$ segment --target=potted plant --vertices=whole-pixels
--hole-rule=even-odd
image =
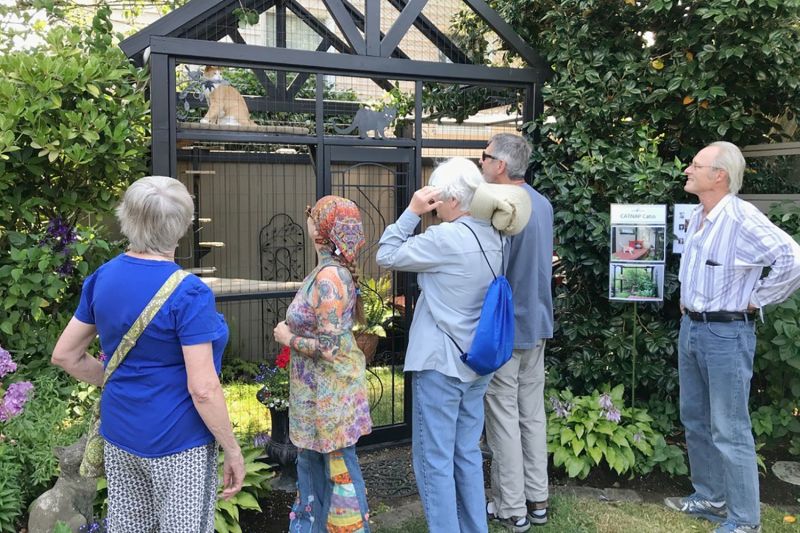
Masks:
[[[291,442],[289,436],[289,366],[291,353],[289,347],[284,346],[275,358],[274,365],[261,364],[255,380],[263,386],[256,394],[256,399],[270,410],[271,426],[270,436],[257,435],[255,441],[257,446],[264,446],[268,457],[281,465],[281,476],[274,486],[287,490],[292,489],[295,485],[297,477],[295,465],[297,454],[297,449]]]
[[[353,330],[358,346],[364,354],[368,365],[374,357],[379,338],[387,337],[385,326],[390,319],[398,315],[391,297],[391,279],[389,274],[377,279],[369,279],[360,283],[361,298],[364,306],[364,323],[356,325]]]

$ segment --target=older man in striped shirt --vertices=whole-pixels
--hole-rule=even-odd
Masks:
[[[786,233],[770,222],[757,208],[735,196],[742,183],[745,160],[737,146],[726,142],[715,142],[700,151],[685,171],[687,178],[684,190],[699,197],[700,203],[690,218],[680,269],[682,316],[679,343],[680,413],[685,430],[694,494],[684,498],[666,498],[665,503],[671,508],[721,523],[714,533],[751,533],[760,531],[759,486],[755,451],[748,408],[749,393],[755,347],[755,321],[766,305],[783,301],[800,287],[800,246]],[[770,267],[769,275],[762,278],[763,267]]]

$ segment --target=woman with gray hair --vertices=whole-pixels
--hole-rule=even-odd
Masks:
[[[402,271],[416,272],[421,294],[415,306],[404,370],[412,373],[413,399],[413,441],[412,450],[414,470],[429,529],[433,533],[468,533],[489,531],[484,510],[484,483],[479,440],[483,425],[483,398],[491,375],[479,376],[461,361],[459,347],[469,351],[479,319],[485,293],[493,278],[492,272],[500,274],[502,258],[502,238],[489,222],[473,218],[469,211],[475,190],[484,181],[475,163],[463,158],[452,158],[435,169],[427,186],[415,192],[408,207],[394,224],[387,227],[380,241],[377,262],[380,266]],[[428,228],[420,235],[413,235],[422,215],[435,210],[442,223]]]
[[[230,498],[241,489],[244,476],[243,456],[233,433],[218,376],[229,330],[221,314],[216,312],[213,294],[200,279],[181,270],[173,260],[177,244],[192,222],[193,202],[183,183],[169,177],[153,176],[138,179],[127,190],[116,212],[123,233],[130,243],[127,251],[101,266],[85,280],[79,306],[55,346],[51,361],[79,380],[102,387],[99,432],[104,441],[105,470],[108,484],[108,531],[213,532],[217,481],[217,442],[223,447],[224,457],[222,498]],[[104,363],[85,352],[97,334],[102,351],[109,356]]]

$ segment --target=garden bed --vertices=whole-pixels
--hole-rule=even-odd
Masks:
[[[404,488],[408,481],[413,485],[410,443],[402,446],[358,453],[367,485],[371,510],[378,511],[408,502],[409,492]],[[661,504],[665,497],[687,495],[693,490],[687,476],[671,477],[656,470],[645,476],[623,477],[604,469],[595,468],[585,480],[570,479],[562,470],[553,469],[551,464],[550,473],[550,483],[555,493],[566,487],[585,487],[629,489],[635,491],[645,503]],[[282,533],[287,531],[289,509],[294,499],[294,494],[274,491],[261,502],[263,513],[242,512],[240,522],[243,533],[269,532]],[[787,512],[800,513],[800,487],[781,481],[769,470],[760,480],[761,502]],[[787,451],[782,450],[766,456],[765,461],[769,469],[776,460],[792,460]],[[490,459],[484,462],[486,487],[489,485],[489,471]],[[385,490],[387,484],[395,487],[395,495]],[[405,479],[402,474],[403,470],[407,470]],[[416,494],[413,488],[409,494]],[[380,469],[370,467],[380,465]],[[387,479],[392,483],[385,483]]]

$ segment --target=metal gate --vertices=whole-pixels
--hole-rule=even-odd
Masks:
[[[383,443],[410,437],[411,407],[411,386],[402,371],[416,288],[415,275],[408,273],[387,271],[376,264],[375,259],[379,240],[386,226],[394,222],[408,204],[416,185],[415,152],[413,148],[335,146],[326,145],[324,151],[324,192],[350,198],[358,205],[362,215],[367,245],[359,256],[362,291],[378,291],[382,300],[390,307],[392,315],[386,323],[386,337],[381,339],[374,358],[367,368],[374,428],[373,433],[359,440],[359,445]]]

